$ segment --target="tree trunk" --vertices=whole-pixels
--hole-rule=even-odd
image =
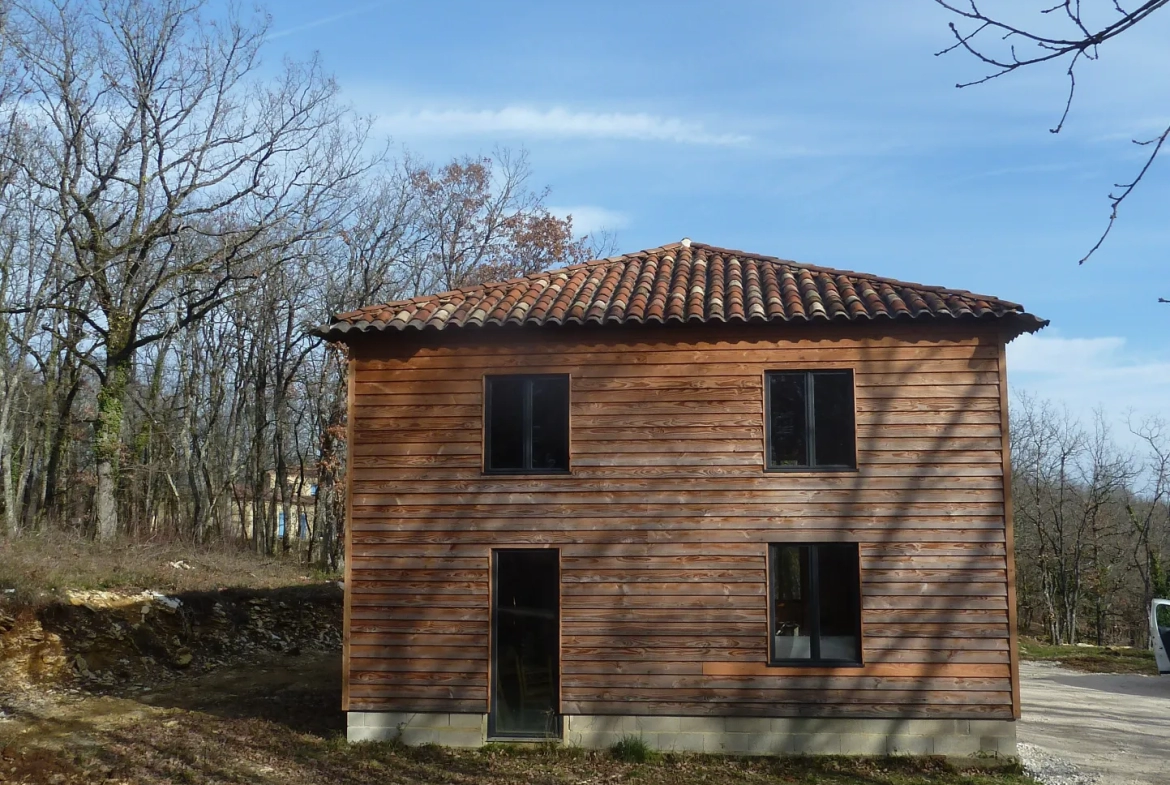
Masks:
[[[52,421],[53,427],[50,438],[44,484],[44,499],[42,507],[46,521],[54,522],[61,519],[60,479],[61,469],[69,434],[69,420],[76,396],[80,389],[79,377],[74,371],[67,394],[60,402],[59,408],[52,412],[53,416]]]
[[[97,482],[94,505],[95,538],[104,541],[113,540],[118,534],[117,487],[121,448],[121,435],[125,394],[129,381],[131,363],[128,358],[119,357],[117,351],[112,362],[107,364],[106,375],[97,397],[98,411],[95,427],[95,460],[97,472]]]
[[[0,481],[3,485],[3,498],[4,514],[0,518],[0,538],[16,531],[16,499],[14,489],[12,485],[12,469],[7,429],[2,429],[0,433]]]

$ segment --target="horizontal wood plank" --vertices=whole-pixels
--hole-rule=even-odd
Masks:
[[[434,335],[370,342],[356,353],[349,465],[352,487],[347,684],[350,710],[487,712],[490,635],[490,553],[498,547],[557,548],[560,556],[562,712],[703,716],[858,716],[1006,718],[1011,716],[998,336],[987,327],[888,325],[838,329],[815,327],[780,332],[756,328],[547,331]],[[773,542],[857,542],[861,557],[863,668],[779,668],[767,666],[766,545]],[[771,370],[854,370],[857,471],[765,473],[764,373]],[[561,477],[483,475],[483,376],[523,371],[570,375],[571,472]]]

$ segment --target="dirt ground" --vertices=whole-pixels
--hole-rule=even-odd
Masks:
[[[340,711],[339,655],[331,652],[297,656],[277,655],[258,656],[255,664],[246,668],[227,668],[187,679],[96,694],[83,689],[27,689],[0,696],[0,783],[46,783],[56,785],[79,783],[250,782],[313,782],[314,776],[288,778],[290,761],[282,760],[300,739],[324,748],[344,730],[344,716]]]
[[[1073,763],[1084,776],[1082,781],[1110,785],[1164,785],[1170,781],[1170,677],[1117,674],[1081,673],[1047,663],[1025,662],[1021,664],[1022,716],[1018,730],[1018,740]]]
[[[244,668],[234,664],[209,673],[112,694],[56,689],[4,694],[0,683],[0,783],[39,785],[205,783],[257,783],[261,785],[447,785],[713,785],[717,783],[836,785],[1035,785],[1016,769],[991,762],[984,768],[957,770],[940,760],[815,758],[751,759],[664,755],[648,763],[617,761],[608,752],[536,747],[522,750],[493,744],[481,750],[459,751],[435,747],[405,748],[391,743],[347,745],[340,703],[339,653],[271,654]]]

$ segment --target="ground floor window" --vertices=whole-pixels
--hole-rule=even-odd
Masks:
[[[860,584],[859,546],[855,543],[834,543],[830,544],[770,544],[768,553],[770,636],[770,661],[774,664],[812,664],[853,665],[861,663]]]

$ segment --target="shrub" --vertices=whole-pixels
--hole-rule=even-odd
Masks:
[[[657,756],[656,752],[650,748],[642,738],[633,736],[624,736],[610,747],[610,754],[616,760],[633,763],[645,763],[653,761]]]

